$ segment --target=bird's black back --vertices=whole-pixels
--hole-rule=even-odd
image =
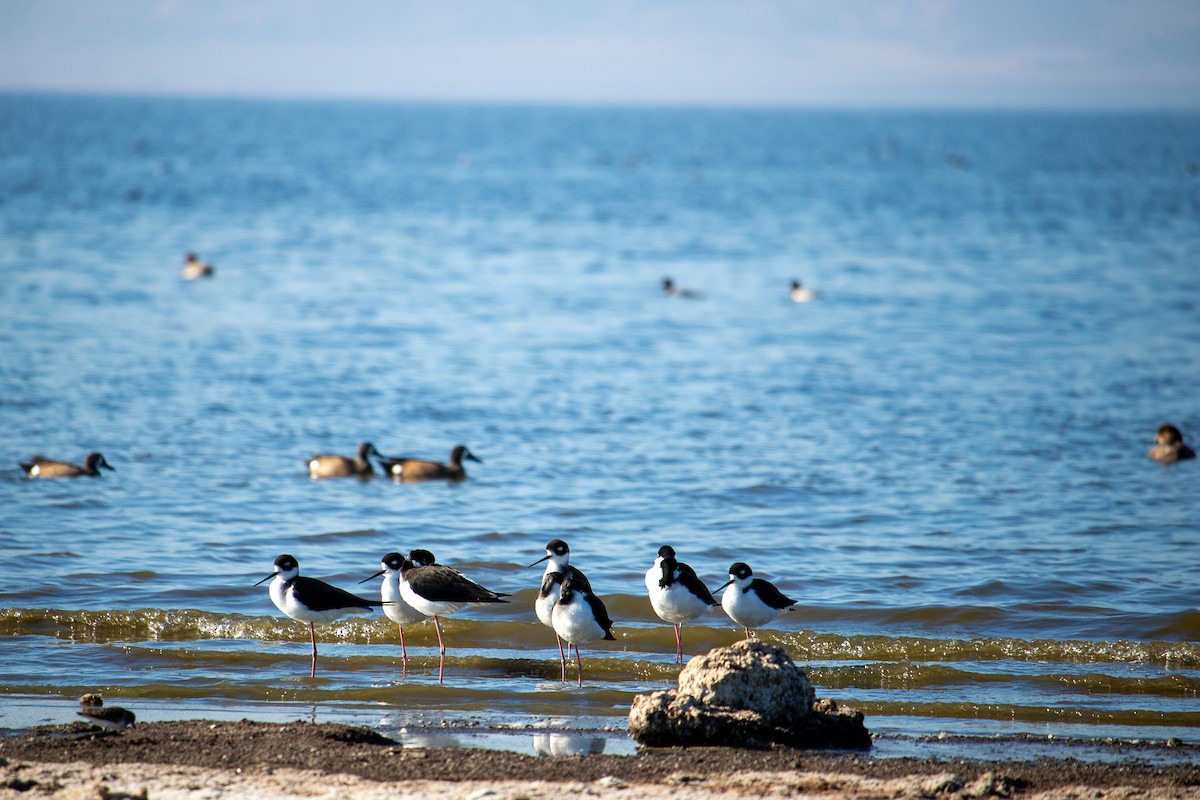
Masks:
[[[452,568],[437,564],[415,567],[404,572],[404,580],[408,581],[414,592],[432,602],[485,603],[506,602],[499,593],[486,589]]]
[[[589,591],[587,592],[581,592],[580,596],[586,600],[598,625],[604,630],[605,634],[603,638],[606,640],[614,640],[615,638],[611,631],[613,624],[602,601]]]
[[[367,609],[383,605],[382,601],[368,600],[317,579],[302,576],[298,576],[290,582],[290,586],[297,600],[310,609],[318,612],[346,608],[358,608]]]
[[[789,599],[784,595],[771,583],[762,579],[754,578],[746,591],[754,591],[762,602],[774,609],[782,610],[796,604],[796,600]]]

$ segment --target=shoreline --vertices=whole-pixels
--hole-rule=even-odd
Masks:
[[[98,796],[162,797],[204,786],[208,797],[284,796],[369,798],[395,792],[399,783],[407,796],[548,797],[562,793],[564,784],[584,784],[588,795],[602,797],[704,797],[737,794],[837,797],[952,796],[1078,797],[1083,786],[1089,795],[1200,798],[1200,748],[1191,744],[1096,742],[1090,746],[1112,749],[1110,760],[1082,761],[1068,742],[1061,742],[1059,756],[1025,760],[993,760],[954,758],[879,758],[868,754],[788,750],[743,750],[726,748],[644,749],[633,755],[606,754],[534,756],[503,750],[467,748],[413,748],[366,728],[329,723],[225,721],[146,722],[122,733],[96,733],[84,723],[39,727],[0,739],[0,797],[65,797]],[[1178,748],[1185,763],[1151,764],[1154,752]],[[1020,740],[992,740],[1002,747]]]

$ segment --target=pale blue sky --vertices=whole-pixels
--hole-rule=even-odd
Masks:
[[[1200,0],[619,0],[578,3],[566,0],[0,0],[0,89],[272,97],[320,97],[455,101],[887,107],[1200,108]]]

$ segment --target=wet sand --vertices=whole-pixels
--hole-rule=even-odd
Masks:
[[[708,748],[642,751],[636,754],[535,757],[502,750],[406,748],[368,729],[332,724],[186,721],[147,723],[121,733],[89,733],[81,723],[36,729],[0,740],[0,797],[107,798],[134,797],[285,797],[394,798],[398,793],[415,798],[547,798],[579,793],[598,798],[701,798],[739,796],[879,797],[1136,797],[1200,799],[1200,765],[1153,766],[1135,755],[1116,763],[1083,762],[1070,757],[1024,762],[877,759],[862,755],[785,750],[763,751]]]

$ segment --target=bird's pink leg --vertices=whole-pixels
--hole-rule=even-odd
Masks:
[[[438,636],[440,660],[439,665],[439,684],[443,683],[445,660],[445,653],[446,651],[438,617],[434,616],[435,627]]]
[[[399,631],[400,642],[402,650],[402,675],[406,677],[407,669],[407,656],[405,643],[403,626],[398,625]]]
[[[315,678],[316,661],[317,657],[317,651],[315,637],[315,631],[314,624],[310,622],[309,624],[310,630],[310,634],[312,645],[311,673],[310,677]]]

